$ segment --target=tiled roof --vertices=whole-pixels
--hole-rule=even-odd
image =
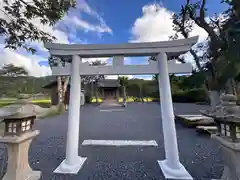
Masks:
[[[100,81],[99,80],[98,85],[100,87],[120,87],[121,86],[118,80],[112,79],[104,79]]]

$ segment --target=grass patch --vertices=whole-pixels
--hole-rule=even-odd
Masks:
[[[134,97],[127,97],[127,102],[136,102],[136,98]],[[149,97],[143,99],[145,103],[146,102],[152,102],[153,100],[153,98]],[[96,98],[92,98],[91,104],[92,103],[96,103]],[[104,100],[102,98],[98,98],[98,102],[102,102]],[[119,102],[123,102],[123,98],[119,98]]]
[[[135,102],[136,100],[135,99],[137,98],[131,97],[127,97],[127,102]],[[148,98],[143,98],[144,102],[152,102],[153,98],[147,97]],[[123,102],[123,98],[119,98],[119,102]],[[140,100],[140,99],[139,98],[139,100]]]
[[[14,104],[14,102],[10,101],[8,102],[0,102],[0,108],[1,108],[8,105]]]
[[[40,107],[46,108],[50,108],[51,106],[51,100],[49,99],[40,99],[38,100],[33,100],[28,102],[41,106]],[[0,108],[8,105],[15,104],[17,100],[0,100]]]
[[[33,100],[29,102],[36,103],[51,103],[51,99],[40,99],[38,100]]]

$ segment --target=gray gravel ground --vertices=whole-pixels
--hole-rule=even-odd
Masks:
[[[77,175],[60,175],[51,173],[61,163],[65,155],[65,151],[67,124],[67,113],[60,116],[48,119],[37,121],[35,127],[41,131],[40,135],[36,137],[31,146],[29,160],[33,169],[42,171],[42,180],[122,180],[163,180],[165,179],[156,160],[164,160],[164,146],[161,119],[160,105],[155,103],[134,103],[128,105],[123,111],[115,112],[101,112],[99,107],[91,105],[86,105],[81,108],[80,143],[84,140],[88,139],[111,140],[156,140],[159,147],[114,147],[92,146],[79,146],[79,155],[87,157],[87,160]],[[196,180],[209,180],[212,178],[219,178],[223,169],[218,143],[214,141],[207,136],[198,135],[194,129],[184,128],[178,124],[176,125],[181,162]],[[205,106],[190,104],[174,104],[174,110],[176,114],[196,114],[199,110],[209,108]],[[0,160],[4,165],[6,161],[2,155]],[[114,107],[118,109],[122,107]]]

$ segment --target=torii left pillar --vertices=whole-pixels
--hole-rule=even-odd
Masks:
[[[57,168],[54,172],[56,173],[73,174],[77,174],[87,158],[85,157],[81,157],[78,155],[79,137],[80,114],[80,110],[81,90],[81,82],[80,71],[79,73],[81,58],[77,55],[72,56],[71,70],[72,68],[70,95],[69,105],[68,118],[67,138],[66,153],[66,157],[63,161]]]

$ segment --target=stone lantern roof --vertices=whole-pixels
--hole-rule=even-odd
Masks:
[[[33,104],[29,104],[19,103],[18,104],[10,105],[0,109],[0,119],[15,119],[33,116],[37,116],[36,115],[35,109]]]
[[[224,94],[220,96],[221,102],[219,106],[215,109],[211,111],[201,111],[201,113],[205,115],[213,118],[220,121],[227,121],[231,122],[240,123],[240,107],[238,106],[237,105],[237,100],[236,96],[235,96],[231,94]]]

